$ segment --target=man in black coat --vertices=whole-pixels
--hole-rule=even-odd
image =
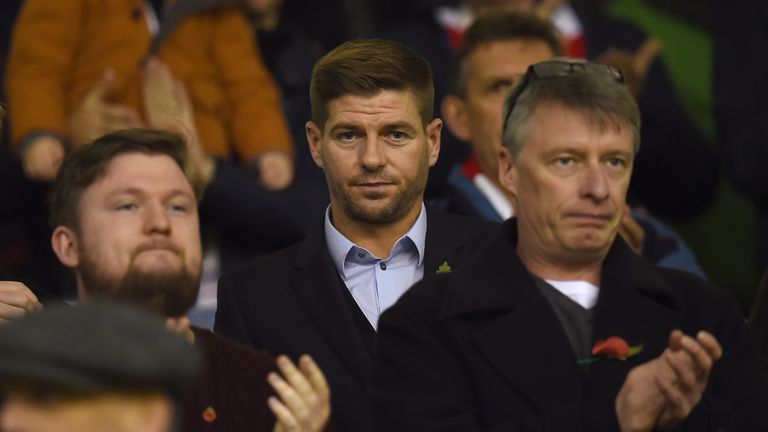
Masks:
[[[616,67],[557,60],[533,64],[507,98],[499,173],[501,185],[512,194],[518,217],[505,223],[498,234],[457,271],[423,280],[381,318],[371,391],[380,431],[537,431],[764,430],[757,417],[766,400],[756,365],[753,345],[740,311],[726,295],[689,273],[657,268],[632,252],[617,234],[639,140],[639,112]]]
[[[345,43],[322,58],[314,68],[311,86],[312,120],[306,126],[310,151],[315,162],[325,171],[331,202],[322,225],[299,244],[264,257],[238,271],[223,276],[219,282],[219,298],[215,330],[232,339],[274,353],[284,353],[294,357],[306,352],[312,355],[329,380],[336,427],[346,431],[372,431],[371,408],[365,394],[379,315],[415,282],[429,274],[452,271],[491,232],[493,225],[425,210],[422,200],[429,169],[438,159],[442,121],[432,117],[434,92],[429,64],[410,49],[390,41],[362,40]]]

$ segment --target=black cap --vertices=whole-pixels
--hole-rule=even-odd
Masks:
[[[200,353],[189,342],[169,331],[161,318],[132,306],[104,301],[92,301],[73,306],[58,305],[27,316],[17,321],[0,326],[0,381],[5,382],[22,380],[79,392],[94,393],[109,391],[148,390],[166,391],[177,398],[193,383],[201,367]]]

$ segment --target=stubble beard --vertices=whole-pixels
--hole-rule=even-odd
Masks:
[[[401,180],[396,183],[397,189],[393,195],[380,194],[373,192],[365,194],[363,201],[357,200],[345,189],[333,181],[329,181],[331,192],[339,201],[347,217],[359,223],[382,225],[396,222],[406,216],[411,209],[413,204],[422,197],[426,185],[428,168],[420,168],[413,182],[408,183]],[[385,174],[367,174],[358,177],[366,178],[367,177],[390,180],[393,178]],[[378,206],[370,206],[365,204],[376,201]],[[360,178],[356,178],[348,183],[353,183]]]

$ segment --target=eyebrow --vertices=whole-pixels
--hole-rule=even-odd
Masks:
[[[395,121],[397,122],[388,123],[384,124],[380,129],[388,131],[398,129],[405,129],[410,131],[414,131],[418,130],[415,126],[407,122],[403,121]],[[340,130],[359,130],[363,129],[361,126],[350,123],[340,123],[331,127],[329,133],[334,133]]]
[[[134,187],[128,187],[119,189],[108,194],[107,198],[110,198],[121,195],[130,195],[139,197],[143,197],[147,195],[146,191],[142,189]],[[194,195],[185,190],[176,188],[163,195],[166,198],[173,198],[177,196],[182,196],[194,200]]]

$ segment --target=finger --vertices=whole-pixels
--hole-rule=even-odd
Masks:
[[[134,122],[140,121],[140,118],[136,110],[124,105],[117,104],[106,103],[102,105],[101,112],[104,118],[108,120],[128,120]]]
[[[669,346],[673,351],[677,351],[682,349],[682,338],[684,337],[684,333],[681,330],[677,329],[671,332],[669,338]]]
[[[700,331],[697,335],[697,340],[708,353],[713,361],[718,361],[722,356],[722,348],[718,341],[711,333],[704,331]]]
[[[696,388],[700,371],[690,353],[685,350],[673,351],[669,350],[664,353],[662,357],[668,366],[674,371],[676,386],[680,388],[684,391],[690,390]]]
[[[4,304],[0,303],[0,318],[7,320],[13,320],[18,319],[26,315],[27,311],[25,308],[8,304]]]
[[[109,68],[104,71],[100,80],[95,86],[91,88],[85,96],[84,101],[86,103],[91,102],[91,103],[105,98],[114,85],[116,77],[114,69]]]
[[[650,66],[660,53],[663,45],[660,40],[654,37],[648,37],[634,55],[632,61],[632,66],[636,74],[641,77],[645,77]]]
[[[270,409],[276,418],[275,431],[300,431],[300,426],[298,420],[293,415],[290,409],[274,397],[269,397],[267,402]]]
[[[666,410],[672,418],[679,420],[685,418],[690,410],[688,408],[688,402],[683,394],[674,384],[663,378],[657,375],[655,375],[654,380],[661,393],[667,401]]]
[[[277,364],[282,374],[291,386],[305,400],[309,397],[315,396],[313,389],[309,382],[303,374],[289,358],[283,355],[277,357]]]
[[[268,381],[284,405],[289,408],[294,418],[300,423],[306,420],[310,416],[309,408],[303,399],[291,385],[276,373],[273,372],[268,375]]]
[[[306,354],[300,357],[299,365],[302,372],[306,376],[314,390],[315,390],[320,398],[327,400],[330,398],[330,391],[327,380],[322,371],[309,354]]]
[[[691,359],[696,376],[704,379],[705,380],[715,361],[706,349],[695,339],[689,336],[685,336],[682,341],[683,348]]]
[[[31,311],[36,310],[39,306],[39,301],[32,291],[24,284],[17,282],[5,282],[0,285],[0,303],[22,308],[22,309]]]

